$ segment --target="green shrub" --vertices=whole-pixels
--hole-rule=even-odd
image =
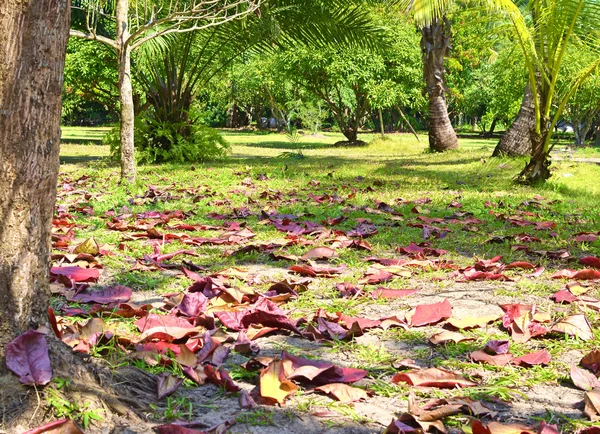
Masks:
[[[154,119],[151,114],[144,114],[137,117],[135,121],[134,141],[137,162],[150,164],[168,162],[184,163],[189,162],[200,162],[223,158],[227,155],[230,147],[218,131],[207,126],[191,122],[165,122]],[[118,126],[105,136],[104,143],[109,144],[111,149],[111,157],[118,160],[120,156],[120,134]]]

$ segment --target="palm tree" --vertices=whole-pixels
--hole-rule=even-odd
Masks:
[[[549,166],[550,162],[551,140],[554,128],[560,119],[569,100],[590,75],[600,67],[600,0],[531,0],[527,7],[533,26],[527,26],[525,18],[517,6],[508,0],[501,0],[500,7],[507,12],[524,55],[534,105],[535,127],[530,133],[532,147],[530,160],[518,177],[520,181],[531,184],[547,180],[550,176]],[[563,85],[559,85],[559,78],[567,50],[577,45],[593,54],[593,59],[570,74],[572,78]]]
[[[421,33],[421,45],[425,86],[424,90],[428,97],[429,105],[429,142],[431,151],[440,152],[458,148],[458,140],[449,118],[445,94],[447,90],[445,79],[444,59],[449,55],[451,46],[451,26],[447,14],[453,4],[453,0],[402,0],[398,2],[402,8],[411,13]]]

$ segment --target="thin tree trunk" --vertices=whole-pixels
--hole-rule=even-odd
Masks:
[[[0,4],[0,94],[0,160],[2,164],[0,175],[0,357],[2,360],[6,342],[17,334],[38,325],[44,320],[49,301],[48,274],[52,215],[54,211],[59,160],[61,94],[66,47],[69,33],[70,0],[38,0],[34,1],[4,0]]]
[[[533,94],[529,85],[527,84],[521,106],[517,116],[507,131],[502,137],[494,150],[492,156],[523,156],[530,155],[532,150],[532,132],[535,128],[535,118]]]
[[[130,47],[126,42],[130,35],[128,27],[128,0],[118,0],[116,7],[116,22],[117,20],[116,36],[119,83],[120,111],[121,122],[120,127],[121,153],[121,180],[129,182],[135,181],[136,175],[136,169],[134,151],[134,119],[135,115],[134,110],[133,93],[131,77],[131,51]]]
[[[415,130],[398,105],[396,108],[398,111],[403,120],[405,121],[408,126],[410,130],[416,138],[418,142],[421,142],[420,138]]]
[[[490,127],[489,131],[484,133],[483,136],[484,137],[492,137],[493,134],[495,130],[497,124],[498,118],[494,117],[490,126]]]
[[[385,131],[384,127],[382,109],[380,108],[378,108],[378,112],[380,125],[380,132],[382,137],[385,136]]]
[[[442,20],[436,19],[429,25],[421,29],[422,37],[421,41],[422,57],[424,68],[424,76],[429,103],[429,142],[431,151],[440,152],[458,148],[458,140],[448,115],[446,100],[444,94],[446,92],[444,58],[449,54],[451,34],[449,21],[444,17]]]

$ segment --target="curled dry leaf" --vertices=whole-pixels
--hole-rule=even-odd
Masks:
[[[585,341],[593,339],[594,337],[591,327],[585,316],[581,313],[576,315],[571,315],[555,324],[551,329],[552,332],[557,332],[566,334],[571,336],[575,336]]]
[[[291,370],[291,362],[283,360],[273,360],[266,369],[261,371],[259,383],[260,385],[260,395],[264,398],[271,399],[282,405],[287,397],[297,392],[298,388],[295,384],[286,378],[286,371]],[[284,363],[289,366],[284,369]]]
[[[537,434],[534,429],[524,425],[518,424],[502,424],[498,422],[491,422],[485,426],[480,420],[475,419],[471,422],[472,434]]]
[[[466,379],[460,375],[449,371],[437,368],[426,368],[428,369],[423,369],[396,374],[392,379],[393,384],[394,383],[404,382],[414,386],[431,387],[441,388],[472,387],[478,384]]]
[[[451,342],[457,343],[463,341],[474,340],[475,338],[465,336],[461,333],[449,331],[446,330],[441,332],[437,333],[430,337],[429,342],[435,345],[439,345]]]
[[[36,331],[31,330],[22,334],[6,345],[5,352],[6,365],[9,370],[19,376],[19,381],[26,385],[44,385],[51,381],[52,376],[52,372],[45,335]]]
[[[484,363],[495,366],[505,366],[513,360],[513,356],[510,354],[497,354],[493,355],[489,354],[483,350],[478,350],[471,353],[469,357],[471,361]]]
[[[583,367],[590,370],[596,374],[600,371],[600,350],[592,350],[591,352],[584,356],[581,360],[579,364]]]
[[[241,408],[246,409],[253,408],[257,406],[256,402],[254,400],[246,390],[242,390],[238,398],[239,402]]]
[[[587,391],[591,390],[595,388],[600,388],[600,382],[595,375],[586,370],[579,368],[573,363],[571,363],[570,372],[570,376],[573,383],[576,387],[582,390]]]
[[[98,255],[100,253],[100,249],[98,244],[94,238],[89,238],[74,248],[73,253],[77,254],[82,253],[88,254],[94,256]]]
[[[368,393],[364,390],[360,388],[347,385],[343,383],[332,383],[317,387],[316,386],[315,390],[321,391],[327,394],[333,395],[337,400],[343,403],[347,403],[354,402],[361,400],[366,400],[368,397]]]
[[[590,391],[587,391],[584,396],[584,409],[583,414],[593,421],[597,421],[600,420],[600,389],[594,389]]]
[[[174,393],[177,389],[183,382],[183,379],[174,376],[170,374],[162,374],[158,375],[157,382],[157,391],[158,399],[161,399]]]
[[[493,355],[500,354],[507,354],[509,351],[509,340],[491,340],[486,343],[483,349],[486,353]]]
[[[194,429],[175,424],[165,424],[167,425],[162,425],[154,427],[155,430],[157,430],[158,434],[209,434],[205,431],[201,431]]]

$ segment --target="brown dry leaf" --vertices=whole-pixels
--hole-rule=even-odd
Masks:
[[[179,344],[180,351],[176,358],[177,362],[183,366],[194,368],[198,363],[196,355],[184,344]]]
[[[368,397],[368,393],[364,390],[360,388],[347,385],[343,383],[332,383],[314,388],[317,390],[324,392],[324,393],[333,395],[336,399],[342,403],[348,403],[357,401],[362,400],[366,400]]]
[[[89,254],[95,256],[100,253],[100,249],[98,244],[94,238],[89,238],[74,248],[73,253],[77,254],[82,253]]]
[[[417,417],[422,421],[432,421],[439,420],[451,415],[455,415],[461,413],[474,416],[495,416],[496,412],[486,407],[480,402],[467,397],[457,397],[446,399],[434,399],[429,401],[420,407],[416,404],[414,395],[411,391],[408,402],[408,406],[409,412]]]
[[[468,387],[476,386],[477,384],[464,378],[460,375],[449,371],[437,368],[428,368],[419,370],[411,371],[404,373],[398,373],[392,378],[392,382],[395,383],[404,382],[414,386],[445,388]]]
[[[505,366],[513,360],[513,356],[510,354],[503,354],[491,355],[482,350],[478,350],[471,353],[469,357],[472,361],[486,363],[495,366]]]
[[[487,324],[495,321],[502,318],[502,313],[492,314],[479,317],[452,318],[447,320],[446,324],[454,328],[459,329],[468,329],[485,326]]]
[[[444,344],[451,341],[457,343],[463,341],[475,340],[475,338],[465,336],[461,333],[449,331],[446,330],[441,332],[434,334],[428,341],[434,345],[439,345]]]
[[[585,341],[593,339],[594,337],[592,330],[589,323],[583,314],[579,314],[575,315],[572,315],[560,321],[551,328],[552,332],[564,333],[571,336],[575,336]]]
[[[595,421],[600,420],[600,389],[593,389],[593,390],[586,392],[584,396],[584,401],[585,407],[583,412],[590,420]]]
[[[311,260],[328,259],[333,258],[339,256],[337,252],[333,249],[329,247],[321,246],[323,247],[316,247],[310,250],[300,257],[305,260]]]
[[[472,434],[536,434],[536,430],[521,424],[510,424],[506,425],[496,422],[491,422],[487,425],[483,425],[481,421],[474,419],[471,424]]]
[[[595,373],[598,373],[600,370],[600,350],[592,350],[591,352],[584,356],[581,360],[579,364],[583,367],[590,370]]]
[[[287,379],[284,372],[292,369],[291,367],[285,368],[283,363],[289,363],[291,366],[291,361],[273,360],[266,369],[263,370],[260,375],[260,394],[262,397],[271,399],[276,401],[277,403],[282,404],[288,396],[297,392],[298,388],[296,385]]]
[[[575,386],[582,390],[587,391],[591,390],[595,388],[600,388],[600,382],[595,375],[588,371],[577,367],[574,363],[571,363],[570,376],[572,381]]]

